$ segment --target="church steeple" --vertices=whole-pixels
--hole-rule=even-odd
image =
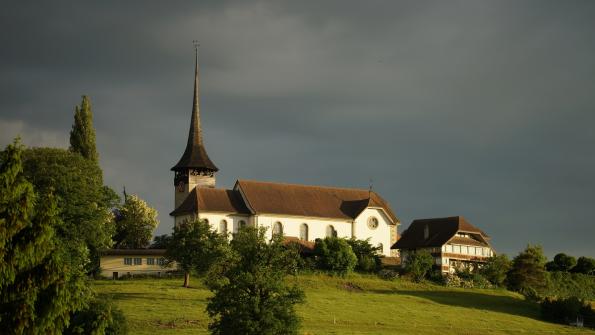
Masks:
[[[200,86],[199,75],[198,52],[198,44],[195,44],[195,69],[192,113],[188,138],[185,150],[178,163],[170,169],[175,172],[174,184],[176,188],[175,204],[176,208],[183,200],[195,187],[215,187],[215,174],[218,170],[207,154],[203,141],[200,116]]]
[[[192,169],[205,169],[214,172],[219,170],[209,158],[203,142],[200,115],[200,93],[199,70],[197,48],[195,48],[195,66],[194,89],[193,103],[191,120],[187,144],[184,152],[179,162],[170,170],[174,171],[191,168]]]

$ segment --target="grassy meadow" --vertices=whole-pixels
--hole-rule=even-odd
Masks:
[[[539,306],[525,301],[519,295],[503,290],[459,289],[442,287],[430,284],[415,284],[404,280],[386,281],[373,276],[353,275],[346,278],[339,278],[322,275],[303,275],[293,279],[306,291],[306,303],[298,307],[299,315],[304,319],[300,333],[305,334],[591,334],[595,335],[595,331],[553,324],[539,320]],[[192,288],[181,288],[182,278],[170,279],[98,280],[93,282],[93,286],[99,294],[110,296],[126,315],[129,325],[130,334],[206,334],[209,320],[204,310],[210,292],[194,277],[191,282]]]

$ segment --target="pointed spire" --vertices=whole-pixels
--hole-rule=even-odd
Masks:
[[[197,41],[193,41],[195,48],[195,66],[194,87],[192,113],[187,145],[182,157],[180,160],[172,169],[173,170],[183,169],[187,168],[206,169],[214,171],[218,171],[218,169],[209,158],[204,147],[202,135],[200,116],[200,83],[199,78],[198,45]]]

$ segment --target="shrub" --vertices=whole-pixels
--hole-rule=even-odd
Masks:
[[[453,273],[450,273],[445,276],[445,285],[449,287],[461,287],[462,285],[462,281],[460,277]]]
[[[316,239],[315,251],[317,266],[320,269],[340,275],[345,275],[353,271],[357,263],[357,258],[352,249],[345,239],[333,237],[328,237],[324,239]]]
[[[381,264],[380,255],[378,254],[379,248],[373,246],[370,242],[370,238],[364,240],[360,240],[353,238],[345,241],[347,241],[357,258],[357,264],[355,270],[362,272],[374,272],[380,269]]]
[[[127,334],[128,330],[126,320],[122,311],[115,306],[111,301],[100,298],[91,301],[87,308],[81,311],[76,312],[72,317],[69,327],[63,333],[67,335],[74,334],[94,334],[117,335]]]
[[[433,264],[433,257],[428,251],[424,250],[418,250],[416,253],[410,254],[406,262],[405,271],[412,276],[413,280],[418,282],[423,280],[432,268]]]
[[[388,269],[383,269],[378,272],[378,276],[383,279],[386,280],[394,280],[398,278],[399,276],[398,272]]]
[[[546,320],[554,322],[567,324],[571,322],[575,322],[580,317],[584,319],[585,325],[590,326],[594,326],[595,314],[590,305],[583,300],[576,297],[568,297],[570,298],[556,299],[546,298],[541,304],[541,311],[542,317]]]
[[[574,296],[580,299],[591,300],[595,300],[595,277],[579,273],[557,272],[549,272],[547,282],[548,284],[547,295],[563,298]]]

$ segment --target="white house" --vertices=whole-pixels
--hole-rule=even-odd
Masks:
[[[198,218],[208,220],[212,228],[224,234],[233,233],[244,226],[268,227],[268,234],[282,234],[290,238],[297,238],[304,241],[312,241],[329,236],[364,239],[370,238],[371,244],[382,247],[382,255],[391,256],[391,246],[397,241],[397,228],[400,222],[386,201],[376,193],[369,190],[266,182],[258,181],[238,180],[232,189],[216,188],[216,174],[218,169],[208,156],[203,142],[200,118],[198,60],[195,65],[194,98],[188,141],[184,153],[179,161],[171,170],[175,172],[174,182],[175,192],[175,209],[169,214],[174,217],[174,224]]]

